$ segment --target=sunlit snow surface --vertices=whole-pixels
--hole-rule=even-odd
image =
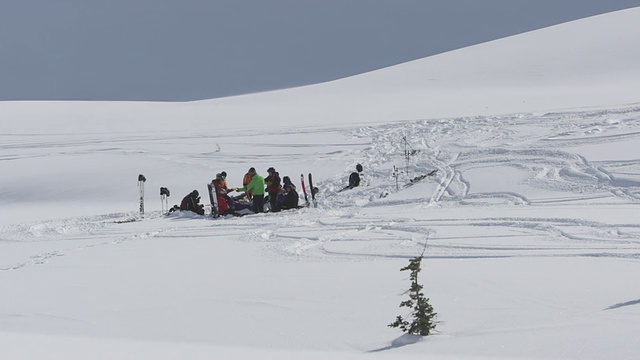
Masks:
[[[359,124],[293,121],[284,126],[269,126],[270,118],[216,127],[220,119],[175,121],[172,129],[154,127],[154,118],[141,114],[148,125],[129,130],[38,131],[48,123],[45,110],[29,124],[12,125],[0,133],[0,354],[3,359],[134,359],[219,358],[292,359],[413,358],[474,359],[517,358],[634,359],[640,355],[640,342],[633,340],[640,327],[640,221],[640,105],[616,103],[594,109],[576,95],[570,110],[512,112],[509,103],[502,115],[432,117],[427,111],[420,119]],[[262,176],[271,165],[300,187],[300,174],[312,173],[319,191],[317,208],[217,219],[181,213],[166,217],[161,213],[159,186],[171,189],[170,206],[195,188],[205,195],[206,185],[218,171],[226,170],[230,187],[240,186],[243,174],[253,165]],[[386,326],[405,311],[398,307],[410,282],[399,269],[424,251],[425,257],[420,280],[440,320],[435,335],[423,339],[406,336]],[[137,177],[142,172],[148,179],[145,185],[146,214],[141,221],[125,222],[139,217]],[[339,193],[358,162],[364,166],[363,186]],[[7,104],[1,126],[16,116],[14,104]],[[406,188],[412,178],[436,169],[436,174]],[[46,104],[33,103],[33,113]],[[394,165],[399,171],[398,181],[393,176]]]

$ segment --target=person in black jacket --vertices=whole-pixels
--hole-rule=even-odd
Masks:
[[[204,206],[198,202],[200,202],[200,198],[199,194],[197,190],[193,190],[191,193],[184,197],[180,205],[180,210],[186,210],[194,212],[200,215],[205,215]]]
[[[278,199],[278,209],[285,210],[290,209],[294,209],[298,207],[299,195],[295,187],[288,176],[283,176],[283,185],[281,194],[279,194]]]
[[[357,163],[356,168],[357,172],[354,172],[350,174],[349,181],[349,188],[353,188],[359,186],[361,178],[360,177],[360,173],[362,173],[363,169],[362,165]]]
[[[349,184],[345,187],[337,192],[341,192],[347,190],[352,189],[359,186],[361,181],[361,174],[363,170],[363,168],[361,164],[357,164],[356,167],[357,172],[352,172],[349,177],[348,182],[349,180]]]

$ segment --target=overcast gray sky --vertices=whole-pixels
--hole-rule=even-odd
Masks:
[[[470,45],[588,16],[640,5],[639,0],[291,0],[0,0],[0,100],[196,100],[296,86],[332,80],[408,61]]]

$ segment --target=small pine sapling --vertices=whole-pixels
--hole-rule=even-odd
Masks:
[[[411,315],[413,320],[411,322],[399,315],[394,322],[387,326],[394,328],[400,328],[403,332],[414,335],[427,336],[431,334],[431,331],[435,329],[435,323],[434,319],[437,314],[434,312],[433,308],[429,303],[429,299],[425,297],[422,291],[423,286],[418,283],[418,275],[421,270],[421,263],[423,255],[410,260],[409,265],[399,271],[410,271],[411,288],[406,293],[410,294],[408,300],[401,302],[400,307],[406,307],[412,309]]]

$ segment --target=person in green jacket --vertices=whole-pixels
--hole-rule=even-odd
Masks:
[[[260,213],[264,211],[264,203],[265,185],[265,181],[263,177],[257,174],[255,168],[251,167],[248,172],[251,177],[251,181],[243,188],[236,188],[237,191],[251,192],[253,199],[252,205],[254,213]]]

